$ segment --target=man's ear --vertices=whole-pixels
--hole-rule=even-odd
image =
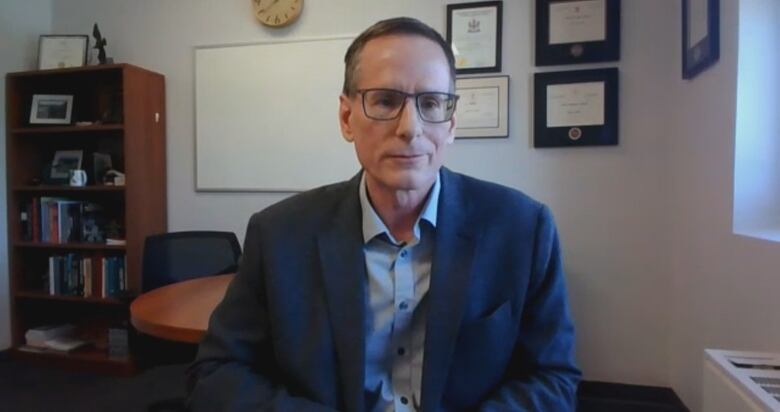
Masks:
[[[456,116],[454,113],[450,121],[449,135],[447,141],[448,144],[452,144],[454,142],[456,127]]]
[[[350,123],[351,118],[352,114],[352,103],[349,97],[342,93],[339,97],[339,123],[342,135],[345,140],[349,142],[353,142],[354,140],[353,132]]]

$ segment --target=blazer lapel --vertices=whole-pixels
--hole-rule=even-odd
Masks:
[[[364,410],[365,316],[365,281],[366,277],[365,260],[362,247],[363,242],[361,228],[361,211],[358,194],[359,175],[348,183],[347,193],[330,225],[318,237],[319,254],[328,310],[336,348],[342,394],[346,411],[360,411]]]
[[[468,204],[461,191],[459,177],[443,167],[441,179],[442,186],[440,194],[430,288],[428,293],[429,305],[427,317],[422,384],[422,411],[433,411],[438,409],[448,374],[451,357],[458,334],[466,298],[476,241],[473,226],[467,221],[468,211]]]

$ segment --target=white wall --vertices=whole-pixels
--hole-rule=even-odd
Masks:
[[[673,63],[679,38],[667,28],[676,8],[665,2],[629,0],[623,2],[623,56],[620,63],[621,81],[620,146],[605,148],[534,150],[529,137],[533,45],[532,1],[504,1],[504,74],[510,74],[510,139],[483,141],[457,141],[450,153],[449,167],[520,188],[550,205],[556,215],[563,241],[571,297],[578,330],[578,357],[588,379],[660,385],[668,385],[668,355],[670,279],[663,247],[668,241],[665,178],[669,123],[668,86],[678,74]],[[194,193],[193,46],[202,45],[357,33],[378,19],[398,15],[414,15],[444,32],[446,1],[380,0],[351,0],[307,1],[300,21],[280,31],[264,28],[254,21],[249,1],[72,0],[54,3],[54,32],[87,32],[96,20],[108,41],[108,53],[117,60],[143,66],[166,74],[168,119],[168,189],[170,230],[209,228],[231,230],[242,236],[249,214],[285,197],[280,194]],[[345,144],[339,136],[333,136],[333,144]],[[337,96],[333,97],[335,123]]]
[[[7,349],[11,344],[8,266],[8,248],[6,212],[6,196],[5,137],[5,73],[34,68],[37,63],[37,46],[39,34],[50,34],[51,24],[52,0],[4,0],[0,5],[0,73],[3,77],[0,87],[0,115],[0,161],[2,165],[0,169],[0,225],[0,350]]]
[[[693,411],[700,410],[700,394],[703,348],[720,348],[775,351],[780,350],[780,329],[778,325],[780,278],[780,244],[732,234],[733,176],[735,153],[737,57],[739,25],[742,21],[738,11],[753,0],[736,1],[721,1],[721,59],[716,65],[690,82],[677,80],[669,94],[674,106],[673,127],[668,149],[670,177],[667,183],[670,202],[664,213],[671,218],[671,245],[669,252],[673,277],[673,300],[658,302],[671,307],[672,314],[670,373],[673,387]]]

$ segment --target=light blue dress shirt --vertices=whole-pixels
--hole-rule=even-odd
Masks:
[[[368,294],[367,305],[365,387],[367,392],[376,395],[377,401],[372,411],[413,411],[419,409],[420,400],[427,310],[425,299],[429,286],[440,185],[439,175],[413,228],[413,239],[405,244],[396,240],[371,205],[367,193],[364,173],[360,185],[359,193],[362,211],[362,226],[366,266],[368,278],[367,286]]]

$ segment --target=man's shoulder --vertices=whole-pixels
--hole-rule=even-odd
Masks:
[[[542,203],[520,190],[508,186],[493,182],[484,180],[449,170],[445,170],[445,180],[458,187],[464,202],[472,208],[479,210],[490,210],[497,209],[517,211],[522,210],[526,210],[537,211],[545,207]]]
[[[253,214],[251,221],[258,222],[274,223],[285,225],[296,223],[300,225],[311,225],[333,215],[334,211],[356,186],[352,179],[315,188],[294,195],[267,207]],[[357,196],[356,190],[353,195]]]

